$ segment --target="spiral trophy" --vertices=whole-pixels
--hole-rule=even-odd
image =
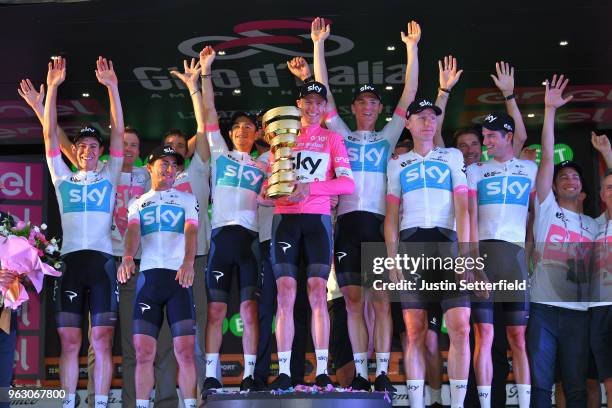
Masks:
[[[270,110],[265,113],[262,118],[262,124],[264,128],[265,138],[270,147],[271,153],[274,159],[272,167],[272,174],[268,179],[268,196],[271,198],[277,198],[290,195],[293,191],[296,179],[296,175],[293,169],[292,152],[292,147],[295,146],[301,127],[300,117],[301,113],[299,109],[293,106],[282,106]]]

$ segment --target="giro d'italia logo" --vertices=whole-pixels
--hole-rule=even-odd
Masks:
[[[294,20],[263,20],[247,22],[236,25],[233,29],[235,36],[216,35],[195,37],[184,41],[178,45],[178,50],[187,56],[197,58],[201,49],[206,45],[212,45],[217,53],[216,59],[223,60],[228,60],[246,58],[260,53],[264,51],[290,56],[312,57],[312,53],[298,51],[299,48],[311,48],[310,41],[310,31],[312,18],[301,18]],[[329,35],[326,46],[326,56],[333,56],[343,54],[349,51],[354,47],[354,43],[348,38],[336,35]],[[325,21],[331,23],[330,19]]]

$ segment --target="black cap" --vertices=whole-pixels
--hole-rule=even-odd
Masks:
[[[556,180],[558,174],[562,169],[567,168],[571,168],[575,170],[578,174],[581,182],[584,186],[584,182],[582,169],[580,165],[574,161],[567,160],[555,165],[554,170],[553,180],[557,181]]]
[[[369,84],[364,84],[355,89],[354,93],[353,102],[358,98],[358,96],[364,93],[370,93],[374,95],[379,101],[382,101],[380,95],[378,91],[373,85]]]
[[[497,112],[487,115],[483,121],[482,127],[492,131],[499,131],[514,132],[515,125],[512,117],[504,112]]]
[[[233,125],[239,117],[245,117],[248,119],[258,128],[258,122],[257,117],[256,115],[249,112],[243,111],[237,111],[232,115],[230,123],[230,126],[234,126]]]
[[[183,156],[178,153],[169,145],[159,146],[154,149],[147,158],[147,162],[151,164],[158,159],[171,156],[175,157],[177,165],[184,165],[184,160]]]
[[[442,110],[431,101],[423,98],[424,99],[415,100],[410,104],[407,110],[407,119],[410,115],[422,112],[426,109],[433,109],[437,116],[441,114]]]
[[[99,143],[101,146],[103,141],[101,136],[98,130],[91,126],[84,126],[81,130],[72,137],[72,143],[75,144],[81,139],[87,137],[92,137],[96,139]]]
[[[303,98],[309,94],[317,94],[327,101],[327,91],[326,86],[321,83],[316,81],[312,81],[304,84],[299,88],[299,99]]]

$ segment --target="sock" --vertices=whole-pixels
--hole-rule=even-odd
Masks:
[[[278,359],[279,365],[279,375],[281,374],[285,374],[289,376],[291,376],[290,368],[291,356],[291,351],[287,351],[283,352],[277,352]]]
[[[528,408],[530,405],[530,401],[531,385],[529,384],[516,384],[517,386],[518,394],[519,408]]]
[[[96,394],[95,397],[95,407],[98,408],[106,408],[108,404],[108,395],[100,395]]]
[[[315,350],[316,360],[316,376],[317,376],[321,374],[327,374],[328,362],[328,349],[317,349],[319,350]]]
[[[196,398],[188,398],[190,399],[185,399],[183,400],[185,408],[196,408],[197,400]]]
[[[243,377],[243,379],[254,375],[254,371],[256,362],[256,355],[254,355],[244,354],[244,363],[245,367]]]
[[[377,351],[376,356],[377,363],[376,368],[376,377],[378,377],[382,372],[387,373],[388,369],[390,353],[378,353]]]
[[[206,378],[211,377],[217,378],[217,368],[219,361],[219,354],[217,353],[207,353],[205,354],[206,366]]]
[[[435,389],[431,387],[430,388],[430,404],[438,403],[438,404],[442,405],[441,388]]]
[[[368,379],[368,369],[367,364],[368,366],[367,352],[362,352],[364,353],[353,353],[355,366],[357,374],[358,375],[365,379]]]
[[[451,404],[451,408],[462,408],[464,401],[467,389],[467,380],[459,380],[449,379],[450,386]]]
[[[137,399],[136,402],[136,408],[148,408],[149,406],[149,400],[147,399]]]
[[[424,380],[407,380],[406,382],[408,390],[409,402],[411,408],[424,408]]]
[[[62,407],[65,408],[74,408],[75,406],[75,394],[67,394],[66,398],[63,401]]]
[[[490,408],[491,404],[491,386],[477,386],[477,389],[481,408]]]

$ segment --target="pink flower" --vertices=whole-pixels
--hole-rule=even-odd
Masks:
[[[41,249],[37,249],[38,256],[41,257],[44,255],[43,251]]]
[[[19,230],[23,230],[25,228],[26,224],[25,222],[21,221],[19,221],[16,225],[16,229]]]

